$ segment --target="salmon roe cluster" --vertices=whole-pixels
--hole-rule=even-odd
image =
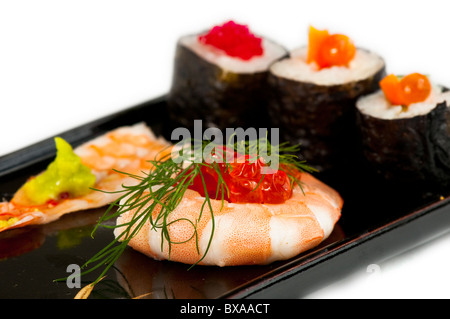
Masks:
[[[391,74],[382,79],[379,84],[387,100],[394,105],[403,105],[408,106],[411,104],[425,101],[431,93],[431,84],[427,76],[417,73],[412,73],[401,78],[400,78],[393,74]]]
[[[229,21],[220,26],[215,26],[207,33],[199,36],[198,39],[201,43],[213,46],[225,52],[228,56],[235,57],[245,60],[249,60],[256,56],[261,56],[263,53],[262,38],[256,36],[249,30],[248,26],[239,24],[232,21]]]
[[[329,34],[328,30],[318,30],[311,26],[309,27],[309,37],[308,50],[307,63],[315,62],[320,69],[336,66],[347,66],[354,57],[356,53],[356,48],[352,41],[348,36],[341,34]]]
[[[202,175],[197,174],[192,183],[188,188],[198,192],[204,197],[207,191],[209,198],[217,199],[221,199],[223,194],[225,200],[234,203],[258,203],[281,204],[291,197],[292,193],[292,189],[291,182],[288,176],[284,171],[280,170],[269,172],[263,158],[250,155],[246,155],[240,154],[229,148],[225,147],[214,154],[216,159],[220,158],[224,161],[217,162],[221,177],[227,186],[228,190],[217,190],[219,181],[219,176],[216,168],[211,165],[204,164],[200,168]],[[232,162],[225,163],[225,159],[232,157]],[[204,179],[205,185],[203,183]]]

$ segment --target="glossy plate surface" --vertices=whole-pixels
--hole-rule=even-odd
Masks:
[[[198,266],[188,270],[188,266],[168,261],[156,261],[146,257],[130,248],[126,250],[104,280],[95,287],[90,298],[200,298],[297,298],[349,273],[358,266],[367,265],[399,253],[450,229],[450,189],[420,185],[400,186],[391,184],[366,172],[363,166],[354,163],[351,169],[337,169],[331,173],[317,177],[340,192],[345,202],[342,217],[331,236],[319,246],[292,259],[265,266],[221,267]],[[0,233],[0,298],[73,298],[79,289],[68,287],[67,281],[55,282],[55,279],[71,275],[68,265],[81,265],[113,239],[112,231],[101,228],[91,239],[91,232],[105,208],[68,214],[57,221],[46,225],[26,227]],[[166,123],[166,102],[164,96],[60,134],[64,138],[75,146],[122,125],[130,125],[145,119],[155,132],[169,139],[173,124]],[[0,194],[7,200],[29,177],[41,171],[54,157],[53,139],[49,139],[0,158]],[[81,287],[96,279],[96,273],[82,278]]]

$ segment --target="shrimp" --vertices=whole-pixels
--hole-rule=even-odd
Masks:
[[[90,168],[92,173],[97,177],[93,189],[83,196],[63,199],[57,202],[52,202],[41,205],[33,205],[27,198],[22,186],[14,195],[10,202],[0,202],[0,231],[35,224],[45,224],[56,220],[65,214],[77,211],[101,207],[113,202],[121,195],[116,192],[123,189],[123,185],[133,185],[137,181],[128,174],[138,174],[142,171],[148,171],[153,166],[149,161],[170,152],[170,143],[161,138],[157,138],[151,130],[142,122],[131,126],[120,127],[83,144],[73,150],[81,158],[81,162]],[[126,175],[119,172],[126,172]]]
[[[167,240],[163,241],[160,229],[153,227],[148,220],[139,231],[127,244],[134,249],[157,260],[170,260],[188,264],[227,266],[263,264],[268,264],[278,260],[288,259],[316,246],[331,234],[336,223],[340,217],[343,204],[342,198],[336,191],[306,172],[299,172],[297,177],[302,184],[302,188],[295,184],[291,198],[282,204],[255,204],[249,203],[241,204],[218,200],[210,200],[213,214],[206,205],[201,215],[200,211],[205,199],[196,190],[187,189],[178,206],[168,215],[168,230],[172,243],[170,249]],[[130,209],[117,218],[114,236],[120,240],[127,223],[131,220],[136,212]],[[155,220],[161,208],[157,206],[151,213]]]

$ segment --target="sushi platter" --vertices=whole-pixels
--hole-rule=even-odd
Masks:
[[[343,193],[347,201],[342,217],[331,236],[322,244],[306,253],[291,259],[265,266],[248,266],[224,268],[194,268],[189,271],[187,265],[152,260],[130,249],[123,257],[125,262],[135,263],[136,267],[130,268],[130,273],[112,272],[104,282],[99,283],[91,296],[101,298],[125,298],[122,276],[127,277],[128,284],[140,295],[152,287],[140,287],[140,279],[155,276],[163,276],[165,284],[154,291],[154,298],[297,298],[351,273],[355,269],[395,255],[448,230],[450,223],[450,191],[434,193],[432,189],[413,187],[412,191],[404,189],[393,194],[387,181],[371,180],[370,175],[354,169],[342,179],[335,176],[328,177],[330,184]],[[66,284],[52,280],[68,275],[66,269],[68,264],[80,264],[111,240],[111,233],[103,230],[92,240],[90,232],[104,209],[96,209],[88,212],[80,212],[65,216],[51,224],[21,229],[1,234],[0,243],[2,258],[0,265],[2,288],[0,294],[2,298],[73,298],[78,290],[68,288]],[[166,97],[161,97],[63,133],[66,139],[75,145],[120,125],[131,124],[150,110],[156,113],[149,125],[159,133],[163,132],[166,118]],[[34,145],[3,157],[0,176],[1,194],[8,197],[30,174],[40,171],[52,157],[52,140],[45,140]],[[61,244],[65,237],[68,244]],[[95,276],[85,280],[94,280]]]
[[[67,153],[79,166],[72,175],[85,182],[77,170],[91,168],[93,181],[84,193],[76,193],[82,186],[60,189],[40,203],[32,201],[33,196],[52,182],[50,168],[69,167],[52,138],[0,157],[0,275],[2,279],[0,298],[74,298],[78,291],[66,280],[54,281],[69,276],[71,267],[82,265],[111,242],[128,244],[90,294],[91,298],[208,299],[236,298],[299,298],[351,273],[355,269],[391,257],[450,230],[450,118],[448,89],[417,73],[396,76],[387,72],[384,60],[374,52],[354,46],[349,37],[310,27],[308,46],[289,51],[272,41],[250,33],[247,27],[231,21],[205,32],[180,38],[176,46],[172,87],[167,94],[61,133],[59,137],[67,142]],[[119,167],[113,166],[102,171],[97,167],[113,161],[114,156],[105,152],[105,136],[131,128],[138,130],[132,141],[151,138],[152,145],[171,145],[174,131],[180,128],[193,132],[198,118],[208,127],[224,131],[229,128],[278,128],[280,141],[300,145],[294,156],[299,158],[298,175],[281,172],[289,164],[283,163],[275,173],[289,181],[289,187],[273,177],[266,193],[255,183],[258,196],[239,188],[243,177],[222,167],[221,173],[206,171],[215,188],[210,192],[202,174],[199,187],[194,189],[196,179],[192,178],[189,190],[194,197],[187,207],[198,197],[207,198],[213,218],[203,223],[203,208],[191,225],[206,224],[192,236],[165,247],[163,234],[156,239],[142,230],[129,238],[117,230],[119,225],[139,223],[133,214],[131,221],[123,222],[127,211],[105,219],[111,208],[121,211],[105,202],[56,214],[58,209],[87,198],[106,181],[115,181]],[[208,197],[217,200],[226,193],[230,216],[244,210],[253,224],[241,226],[234,220],[232,231],[239,229],[235,244],[227,238],[225,216],[213,209]],[[118,156],[120,163],[130,162],[155,171],[169,161],[145,161],[143,146],[134,155]],[[99,278],[95,271],[81,276],[83,286]],[[152,195],[158,193],[160,184],[141,184]],[[224,33],[239,39],[238,49],[231,44],[233,39],[219,39]],[[228,193],[219,191],[220,180],[226,178]],[[201,251],[205,251],[197,265],[191,257]],[[295,193],[295,176],[302,176],[298,185],[302,192]],[[182,213],[181,221],[189,218],[176,207],[168,213]],[[203,240],[202,231],[212,235],[206,245]],[[262,209],[267,222],[255,218]],[[93,148],[100,156],[91,162]],[[270,234],[269,245],[261,244],[258,235],[264,242]],[[109,227],[97,227],[100,219]],[[302,198],[293,203],[294,193]],[[235,220],[248,220],[242,215]],[[246,175],[246,182],[255,181]],[[340,52],[338,58],[330,53]],[[141,176],[134,179],[148,181]]]

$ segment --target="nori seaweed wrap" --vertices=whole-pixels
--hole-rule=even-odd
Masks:
[[[379,56],[365,50],[357,49],[355,57],[348,67],[335,67],[317,71],[306,62],[307,48],[303,47],[291,52],[290,57],[274,63],[270,68],[269,83],[271,87],[271,95],[268,108],[272,127],[279,127],[281,140],[296,144],[300,143],[302,155],[311,165],[323,172],[328,171],[334,167],[341,167],[355,152],[356,139],[355,116],[355,103],[358,98],[379,89],[379,81],[385,74],[385,63]]]
[[[395,183],[403,183],[420,182],[430,185],[450,185],[450,110],[448,102],[450,98],[450,91],[439,87],[434,87],[429,98],[421,103],[412,104],[406,109],[401,106],[392,105],[386,100],[382,90],[362,98],[357,103],[357,122],[363,155],[370,169],[381,177]]]
[[[194,119],[202,119],[204,127],[216,127],[223,129],[230,127],[267,127],[267,113],[266,109],[267,95],[267,78],[269,65],[275,61],[287,55],[287,50],[275,43],[263,38],[261,43],[263,51],[262,55],[246,59],[229,56],[223,51],[199,41],[200,34],[185,36],[179,39],[176,49],[172,85],[168,95],[168,109],[171,120],[187,128],[192,128]]]

